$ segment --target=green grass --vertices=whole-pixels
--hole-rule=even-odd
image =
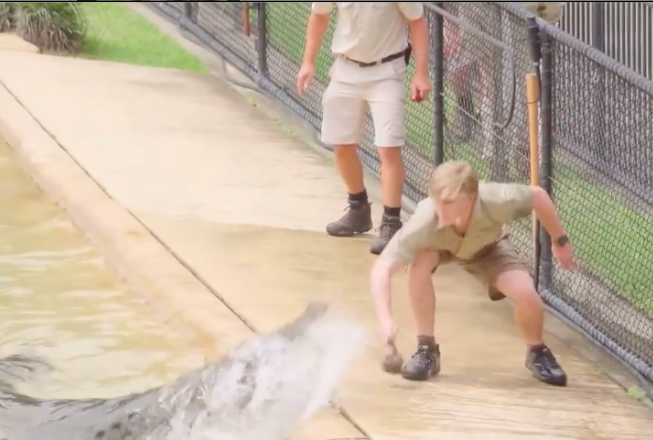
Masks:
[[[88,21],[88,30],[81,56],[88,58],[147,66],[173,68],[194,72],[204,73],[209,71],[198,58],[184,50],[170,37],[162,33],[156,26],[118,2],[86,2],[83,9]]]
[[[556,182],[556,201],[559,211],[574,245],[576,254],[583,265],[637,305],[653,313],[653,294],[650,290],[651,280],[648,267],[653,253],[653,217],[633,209],[621,201],[620,197],[605,188],[593,185],[564,163],[559,161],[555,164]],[[308,2],[296,3],[269,2],[267,7],[269,42],[295,63],[299,63],[303,57],[304,34],[310,6]],[[407,128],[411,146],[418,149],[430,158],[433,150],[432,103],[409,103],[406,110]],[[467,161],[474,165],[480,175],[487,178],[491,175],[489,168],[476,149],[468,144],[447,145],[447,158],[454,150],[456,159]],[[327,73],[331,62],[330,47],[331,37],[329,33],[317,60],[316,80],[324,84],[328,81]],[[409,66],[408,76],[412,75],[412,66]]]

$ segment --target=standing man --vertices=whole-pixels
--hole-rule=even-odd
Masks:
[[[315,61],[328,26],[331,11],[337,8],[338,18],[333,38],[332,51],[336,59],[330,71],[330,82],[323,96],[323,113],[321,140],[335,149],[336,165],[347,189],[349,206],[343,217],[327,225],[326,229],[329,236],[348,237],[367,232],[373,228],[370,204],[364,183],[362,166],[357,149],[362,139],[365,119],[369,107],[375,130],[375,141],[381,164],[382,194],[384,209],[379,235],[371,244],[371,252],[378,255],[402,225],[400,215],[405,173],[401,150],[406,140],[404,117],[405,85],[405,72],[411,49],[408,45],[409,36],[415,60],[415,71],[411,87],[411,97],[415,102],[426,99],[431,88],[429,76],[429,32],[422,2],[313,2],[307,27],[304,60],[297,77],[297,87],[300,94],[306,91],[315,76]]]
[[[384,337],[389,348],[393,349],[397,330],[392,320],[390,296],[391,277],[401,266],[409,266],[409,293],[417,329],[417,351],[403,368],[403,377],[410,380],[427,380],[440,371],[440,352],[434,334],[435,295],[431,275],[439,265],[451,262],[461,265],[466,271],[513,300],[515,321],[528,346],[526,366],[538,380],[552,385],[565,386],[568,378],[543,339],[544,311],[543,302],[534,287],[534,282],[527,268],[514,251],[503,230],[505,224],[526,217],[533,211],[554,241],[553,253],[561,266],[567,268],[573,264],[571,248],[551,198],[542,188],[535,186],[481,182],[468,164],[463,162],[448,162],[439,166],[434,172],[430,186],[430,197],[420,202],[413,216],[393,238],[375,264],[370,277],[371,287]]]

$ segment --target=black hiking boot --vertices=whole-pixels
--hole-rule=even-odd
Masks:
[[[383,215],[379,231],[379,235],[371,242],[370,252],[375,255],[380,255],[394,235],[402,228],[402,222],[400,217],[392,217],[385,215]]]
[[[346,213],[338,220],[330,223],[326,226],[326,231],[329,235],[337,237],[351,237],[357,234],[362,234],[370,231],[373,227],[371,216],[371,204],[368,202],[350,201],[349,205],[346,209]]]
[[[555,357],[548,347],[544,346],[539,348],[530,348],[527,355],[526,362],[526,366],[537,379],[547,384],[562,387],[567,385],[567,375],[557,361]]]
[[[433,376],[439,374],[441,366],[440,361],[440,352],[439,345],[435,344],[434,346],[424,345],[419,345],[416,353],[411,357],[402,370],[402,377],[405,379],[415,381],[427,381]]]

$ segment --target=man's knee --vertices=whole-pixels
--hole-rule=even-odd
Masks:
[[[495,288],[518,305],[534,308],[543,308],[543,303],[534,285],[534,281],[529,272],[524,269],[519,268],[505,271],[499,274],[493,284]]]
[[[382,167],[394,166],[399,167],[403,167],[403,161],[401,149],[400,147],[385,147],[381,148],[377,148],[377,149]]]

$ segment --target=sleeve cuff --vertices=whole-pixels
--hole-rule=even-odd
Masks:
[[[312,2],[311,8],[311,12],[318,14],[330,14],[334,8],[334,3],[332,2]]]

